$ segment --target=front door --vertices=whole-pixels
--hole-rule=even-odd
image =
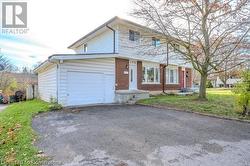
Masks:
[[[137,61],[129,61],[129,88],[130,90],[134,90],[137,89]]]

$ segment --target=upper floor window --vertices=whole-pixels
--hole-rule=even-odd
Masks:
[[[84,44],[83,47],[83,52],[86,53],[87,51],[87,44]]]
[[[129,40],[132,41],[139,41],[140,37],[140,32],[135,31],[131,30],[129,30]]]
[[[180,45],[176,44],[173,44],[173,48],[174,52],[178,52],[179,48],[180,50]]]
[[[147,66],[143,66],[142,82],[145,83],[158,83],[161,81],[159,80],[160,76],[159,67],[153,67]]]
[[[156,47],[160,46],[160,39],[158,39],[154,37],[152,39],[152,45]]]

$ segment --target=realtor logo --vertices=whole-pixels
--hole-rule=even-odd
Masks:
[[[2,28],[27,28],[27,2],[3,2],[2,5]]]

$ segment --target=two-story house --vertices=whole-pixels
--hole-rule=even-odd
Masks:
[[[115,17],[78,40],[67,48],[74,49],[75,54],[68,54],[52,55],[35,70],[38,74],[38,91],[41,99],[47,101],[55,100],[64,106],[83,105],[88,104],[126,102],[130,100],[136,100],[142,98],[149,97],[149,92],[162,91],[163,89],[167,91],[172,90],[179,90],[183,88],[190,88],[192,85],[192,69],[190,65],[184,63],[174,49],[169,48],[160,33],[146,27],[133,22]]]

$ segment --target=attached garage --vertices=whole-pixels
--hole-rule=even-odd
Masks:
[[[58,100],[58,103],[64,106],[69,106],[86,105],[93,104],[110,103],[114,103],[115,93],[115,58],[93,58],[89,57],[86,59],[77,59],[79,60],[70,59],[61,61],[49,62],[41,69],[37,71],[38,77],[39,97],[43,100],[48,101],[52,98]],[[54,88],[52,91],[52,84]]]
[[[103,74],[104,73],[96,73],[76,72],[70,71],[67,73],[68,77],[68,83],[67,104],[68,106],[73,105],[94,104],[92,103],[112,103],[113,101],[114,95],[107,96],[107,99],[104,94],[114,91],[113,87],[108,85],[111,83],[112,85],[112,80],[111,76]]]

